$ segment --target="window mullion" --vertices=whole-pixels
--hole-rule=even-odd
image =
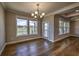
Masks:
[[[29,36],[29,18],[27,22],[28,22],[28,26],[27,29],[28,27],[27,31]]]

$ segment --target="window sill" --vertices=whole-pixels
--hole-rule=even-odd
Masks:
[[[18,37],[23,37],[34,36],[38,36],[38,34],[33,34],[29,35],[25,35],[15,36]]]
[[[64,33],[62,34],[58,34],[61,35],[65,35],[70,33]]]

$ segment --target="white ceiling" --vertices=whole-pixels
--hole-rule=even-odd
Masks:
[[[36,10],[36,6],[37,2],[5,2],[6,8],[13,9],[14,10],[26,12],[30,13],[35,11]],[[40,10],[41,12],[50,13],[60,9],[73,3],[71,2],[41,2],[39,3],[40,5]]]

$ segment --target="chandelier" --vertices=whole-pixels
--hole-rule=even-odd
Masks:
[[[42,13],[40,13],[39,4],[36,4],[37,8],[37,10],[30,15],[35,19],[42,18],[43,18],[45,14],[44,12]]]

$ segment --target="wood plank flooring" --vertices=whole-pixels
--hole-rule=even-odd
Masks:
[[[48,41],[43,39],[39,39],[27,42],[18,43],[18,44],[7,45],[4,50],[2,54],[2,56],[79,56],[79,38],[75,37],[70,37],[66,38],[60,41],[53,43],[52,43]]]
[[[40,39],[36,39],[38,40],[35,40],[27,42],[18,43],[18,44],[7,45],[4,50],[2,54],[4,56],[33,56],[40,55],[46,52],[47,50],[48,52],[48,50],[52,44],[52,43],[46,40]]]
[[[70,37],[66,38],[63,40],[59,42],[54,43],[54,46],[55,50],[51,51],[52,52],[48,54],[51,56],[53,55],[56,56],[79,56],[79,38],[77,37]]]

